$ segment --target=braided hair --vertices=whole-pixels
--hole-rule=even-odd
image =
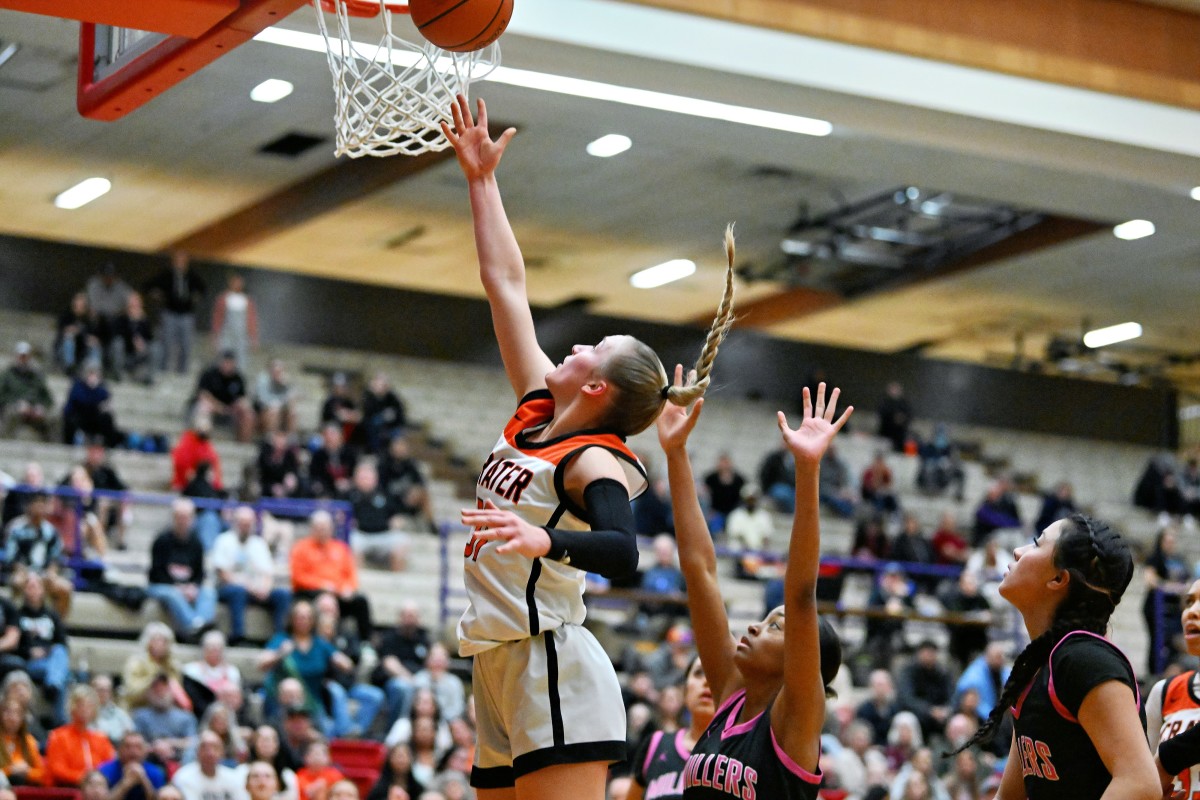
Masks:
[[[693,369],[695,377],[682,387],[671,386],[666,370],[652,348],[637,339],[623,352],[612,356],[603,367],[603,375],[618,391],[618,400],[612,404],[602,426],[629,435],[639,433],[654,423],[666,400],[678,406],[687,406],[703,396],[710,384],[713,365],[719,348],[735,319],[733,312],[735,243],[732,224],[726,228],[724,242],[727,259],[724,292],[701,353]]]
[[[966,743],[954,750],[955,754],[993,737],[1003,718],[1048,659],[1055,646],[1070,632],[1080,630],[1104,636],[1110,618],[1133,575],[1133,560],[1128,544],[1106,524],[1081,514],[1069,516],[1055,547],[1053,562],[1056,568],[1066,570],[1070,577],[1067,594],[1057,609],[1049,629],[1029,643],[1017,657],[1000,697],[985,722]]]

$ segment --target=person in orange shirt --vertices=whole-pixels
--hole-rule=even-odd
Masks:
[[[9,699],[0,706],[0,770],[12,785],[45,786],[46,773],[36,740],[29,731],[24,705],[15,699]]]
[[[310,742],[305,752],[305,766],[296,772],[299,800],[328,800],[331,786],[344,779],[343,774],[332,766],[328,745],[323,738],[319,737]]]
[[[329,512],[321,510],[314,513],[310,519],[310,536],[294,543],[290,558],[293,594],[299,599],[311,599],[324,592],[332,592],[337,598],[341,616],[354,618],[360,640],[368,641],[372,634],[371,612],[368,599],[358,591],[358,583],[354,556],[346,543],[333,538],[334,522]]]
[[[98,702],[95,692],[88,685],[77,685],[70,694],[70,722],[50,732],[46,750],[45,763],[50,785],[78,788],[84,776],[89,772],[115,757],[115,751],[111,743],[103,733],[88,728],[96,716]]]

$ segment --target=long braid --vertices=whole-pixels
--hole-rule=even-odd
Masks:
[[[732,222],[726,228],[724,241],[727,258],[726,280],[723,295],[703,348],[693,370],[695,376],[687,385],[680,387],[671,386],[666,393],[666,398],[675,405],[686,406],[703,396],[711,382],[711,372],[719,347],[735,320],[733,312],[734,285],[735,241]]]
[[[1064,529],[1056,545],[1054,562],[1057,567],[1067,570],[1070,576],[1067,595],[1059,606],[1049,629],[1029,643],[1017,657],[999,698],[984,724],[954,754],[991,738],[1008,711],[1046,663],[1055,646],[1070,632],[1080,630],[1104,636],[1110,618],[1132,576],[1133,566],[1128,545],[1104,523],[1077,514],[1069,517],[1070,529]]]

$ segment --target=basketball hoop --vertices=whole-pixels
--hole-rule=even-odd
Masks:
[[[450,147],[440,128],[441,121],[449,121],[449,106],[458,93],[467,94],[470,85],[488,75],[501,61],[498,43],[475,52],[455,53],[444,51],[429,43],[410,43],[392,30],[393,15],[407,14],[407,3],[393,0],[312,0],[317,14],[319,32],[325,40],[335,95],[336,154],[356,158],[366,155],[381,157],[400,154],[413,156]],[[350,27],[351,18],[379,17],[381,28],[378,43],[353,43]]]

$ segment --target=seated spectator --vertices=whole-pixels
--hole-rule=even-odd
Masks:
[[[886,767],[886,762],[881,752],[873,746],[873,728],[862,719],[854,719],[843,727],[840,738],[842,747],[832,754],[833,772],[837,777],[839,787],[852,795],[864,796],[868,785],[867,778],[868,765]]]
[[[387,452],[380,458],[378,466],[379,483],[387,493],[400,514],[413,518],[414,530],[424,529],[436,533],[431,503],[420,461],[411,456],[408,440],[403,434],[396,434],[389,442]]]
[[[282,498],[297,497],[302,495],[301,471],[298,450],[287,433],[281,430],[274,430],[259,446],[259,453],[257,459],[257,473],[259,484],[259,493],[261,497]]]
[[[363,645],[358,636],[342,627],[336,596],[324,592],[316,598],[314,605],[317,615],[316,632],[319,637],[332,644],[335,650],[349,660],[349,669],[344,661],[335,661],[325,686],[330,698],[330,708],[333,718],[333,736],[363,736],[369,731],[385,700],[384,692],[377,687],[357,682],[358,668],[362,655]],[[353,717],[350,712],[350,701],[354,701],[357,710]]]
[[[652,683],[652,691],[645,697],[653,705],[657,705],[660,693],[668,686],[677,686],[684,683],[689,665],[695,656],[695,635],[686,623],[676,623],[669,628],[663,637],[663,642],[646,658],[647,673]]]
[[[1065,481],[1060,481],[1055,487],[1053,492],[1044,494],[1042,505],[1035,523],[1035,531],[1041,532],[1056,521],[1066,518],[1079,511],[1074,499],[1072,483]]]
[[[291,767],[281,746],[278,732],[270,725],[263,725],[255,729],[249,740],[249,761],[234,768],[240,779],[249,784],[254,773],[256,764],[264,764],[272,771],[278,786],[274,800],[298,800],[298,792],[295,771]],[[247,785],[253,799],[253,790]]]
[[[11,785],[42,786],[46,784],[48,776],[35,738],[30,731],[26,716],[26,710],[16,698],[0,702],[0,771]]]
[[[895,687],[891,675],[885,670],[873,670],[868,678],[869,696],[856,710],[856,718],[870,726],[872,733],[872,740],[875,745],[881,747],[887,744],[888,732],[893,718],[900,710],[896,697]]]
[[[17,618],[16,609],[4,598],[0,596],[0,679],[4,678],[10,672],[16,670],[23,670],[25,662],[20,655],[21,637],[21,632],[17,625]]]
[[[210,552],[215,542],[225,525],[219,503],[208,502],[225,500],[226,492],[215,485],[210,463],[201,461],[196,466],[192,477],[180,492],[183,497],[205,502],[197,503],[197,510],[193,528],[206,554]]]
[[[890,557],[891,551],[891,545],[884,530],[883,519],[877,514],[872,514],[860,518],[856,525],[854,539],[851,550],[851,554],[855,559],[874,560],[884,560]]]
[[[128,376],[147,386],[153,383],[156,365],[159,360],[157,353],[153,327],[145,311],[141,295],[133,291],[127,300],[124,312],[117,319],[114,326],[114,335],[110,348],[110,360],[113,378],[119,381]]]
[[[321,734],[317,727],[319,723],[313,716],[311,710],[304,705],[305,690],[301,682],[294,678],[287,678],[280,682],[277,693],[281,708],[278,715],[279,721],[276,727],[280,736],[280,746],[287,763],[293,771],[300,769],[304,762],[303,755],[309,742]]]
[[[1161,453],[1150,458],[1134,489],[1133,499],[1134,505],[1155,512],[1175,513],[1171,509],[1182,505],[1182,495],[1175,480],[1175,461],[1170,453]]]
[[[239,668],[226,659],[226,638],[220,630],[210,630],[201,639],[201,656],[199,660],[189,662],[183,666],[182,674],[209,689],[215,697],[220,697],[226,690],[233,689],[240,693],[242,689],[242,677]]]
[[[187,498],[178,498],[172,504],[172,527],[160,533],[152,545],[147,594],[161,604],[181,637],[195,640],[215,622],[217,598],[216,592],[205,584],[204,548],[194,529],[195,505]]]
[[[430,646],[424,669],[416,673],[413,682],[415,690],[427,688],[433,691],[437,699],[439,709],[446,720],[457,719],[466,712],[466,697],[464,685],[461,679],[449,671],[450,657],[445,645],[435,642]]]
[[[365,800],[396,800],[403,797],[419,798],[420,787],[412,776],[412,756],[407,743],[399,743],[391,746],[387,752],[379,778],[366,795]],[[400,790],[405,794],[393,793],[393,788]]]
[[[92,439],[88,441],[82,466],[89,476],[93,487],[97,490],[112,492],[126,492],[129,488],[108,460],[108,452],[103,441],[98,439]],[[130,512],[130,505],[126,502],[105,498],[95,500],[95,511],[104,527],[111,543],[119,550],[125,550],[125,536],[126,518]]]
[[[15,360],[0,377],[0,416],[3,422],[3,436],[10,439],[19,424],[34,428],[47,442],[50,437],[49,415],[53,406],[53,399],[43,374],[33,361],[31,347],[28,342],[21,341],[15,346]]]
[[[1184,506],[1184,513],[1191,515],[1194,519],[1200,515],[1200,459],[1194,456],[1187,459],[1178,476],[1178,482]]]
[[[968,664],[959,678],[955,688],[956,699],[967,692],[973,690],[977,693],[979,700],[976,712],[981,719],[986,719],[998,701],[1011,670],[1007,657],[1008,646],[1001,642],[991,642],[983,653]]]
[[[649,488],[632,501],[636,531],[647,536],[656,536],[660,534],[674,535],[673,510],[667,481],[660,478],[650,480]]]
[[[28,573],[23,586],[24,602],[16,613],[16,625],[20,632],[19,656],[25,661],[24,669],[39,686],[47,699],[55,707],[55,723],[60,725],[66,723],[66,697],[70,668],[65,627],[57,614],[46,605],[43,581],[37,573]]]
[[[175,637],[170,627],[161,622],[154,621],[147,624],[139,638],[139,650],[128,657],[124,665],[122,682],[125,704],[132,709],[137,709],[150,703],[149,693],[154,680],[161,676],[166,678],[173,702],[181,708],[191,711],[192,706],[183,683],[183,673],[174,654]]]
[[[860,492],[863,500],[873,504],[876,509],[885,513],[894,513],[900,509],[895,493],[892,471],[886,462],[885,454],[880,450],[863,473],[860,482]]]
[[[903,645],[905,617],[913,608],[912,587],[901,566],[895,563],[891,563],[886,566],[876,582],[868,600],[868,610],[874,613],[867,617],[864,650],[871,654],[872,666],[877,669],[890,668],[892,659],[897,647]]]
[[[981,796],[981,776],[979,758],[974,750],[968,749],[960,752],[955,756],[953,766],[944,777],[943,783],[946,794],[950,798],[971,798]],[[958,745],[952,745],[955,749]]]
[[[68,618],[74,584],[62,574],[62,562],[65,554],[62,539],[48,519],[50,501],[45,493],[35,493],[28,498],[24,516],[19,517],[9,524],[5,552],[6,567],[9,571],[14,603],[20,603],[26,574],[41,575],[47,595],[60,618]]]
[[[167,675],[159,674],[152,681],[144,696],[145,704],[135,709],[132,714],[136,730],[143,735],[157,757],[165,764],[181,761],[196,743],[197,723],[195,715],[177,705],[177,698]]]
[[[1153,547],[1145,562],[1143,575],[1147,590],[1142,608],[1148,636],[1147,659],[1147,670],[1150,675],[1161,672],[1164,666],[1180,657],[1179,642],[1184,631],[1181,617],[1182,599],[1188,591],[1192,578],[1188,563],[1179,551],[1179,532],[1173,524],[1161,528],[1155,538]]]
[[[114,758],[115,751],[105,734],[90,728],[95,717],[97,704],[95,694],[91,688],[85,685],[77,685],[70,693],[69,706],[70,722],[50,732],[45,754],[45,765],[50,777],[50,785],[73,788],[79,786],[84,776],[90,769]]]
[[[331,498],[344,496],[352,488],[351,477],[357,464],[357,457],[354,450],[345,443],[341,426],[334,424],[325,424],[322,429],[322,444],[312,455],[309,466],[309,487],[313,495],[318,498]]]
[[[208,464],[211,483],[218,490],[223,488],[220,457],[210,440],[211,434],[211,421],[198,417],[190,429],[184,431],[172,452],[173,474],[171,487],[177,491],[182,491],[194,479],[199,464]]]
[[[24,710],[26,725],[43,750],[47,739],[46,732],[40,721],[33,713],[32,708],[35,692],[35,688],[32,680],[27,673],[22,670],[15,670],[8,673],[0,684],[0,705],[12,701]]]
[[[935,768],[932,751],[927,747],[921,746],[900,767],[892,784],[890,797],[900,800],[951,800]]]
[[[889,769],[895,772],[912,759],[918,750],[925,745],[919,723],[915,715],[910,712],[900,710],[893,716],[888,731],[887,743],[885,751]]]
[[[204,731],[199,737],[196,760],[179,768],[173,776],[171,782],[182,794],[184,800],[247,800],[248,796],[244,784],[239,781],[237,774],[233,769],[220,763],[223,747],[220,738],[211,731]]]
[[[980,585],[978,575],[969,569],[964,569],[955,587],[944,594],[941,599],[946,612],[975,616],[990,615],[990,603],[980,592]],[[963,668],[987,647],[987,630],[984,626],[950,625],[948,652]]]
[[[941,732],[951,713],[954,690],[954,681],[948,669],[940,663],[938,646],[933,641],[925,640],[918,645],[913,660],[900,670],[897,681],[898,701],[900,707],[917,715],[923,733],[927,739]]]
[[[236,353],[226,349],[220,355],[216,363],[201,374],[197,386],[195,397],[195,413],[197,418],[232,424],[238,441],[246,442],[251,440],[255,424],[255,416],[248,396],[244,378],[238,369]]]
[[[233,711],[218,700],[208,705],[200,719],[199,729],[201,733],[208,731],[215,733],[221,740],[223,748],[221,761],[225,766],[235,767],[248,756],[248,747],[237,724],[236,717]]]
[[[379,484],[378,475],[373,464],[363,462],[356,466],[353,473],[353,487],[345,497],[352,507],[355,528],[350,535],[351,548],[364,564],[385,565],[394,572],[406,570],[410,539],[409,535],[404,529],[404,520],[384,489]]]
[[[264,687],[269,706],[273,708],[286,702],[285,711],[290,711],[295,698],[283,697],[280,686],[288,678],[297,678],[301,682],[303,694],[299,701],[325,730],[332,732],[333,727],[324,698],[327,694],[326,679],[337,663],[344,669],[352,668],[351,660],[336,651],[331,643],[317,635],[315,613],[311,604],[305,601],[297,601],[292,607],[286,632],[275,635],[267,644],[258,661],[258,668],[267,675]]]
[[[44,472],[40,464],[31,461],[27,463],[23,469],[21,481],[17,486],[8,490],[0,514],[0,524],[6,527],[15,519],[23,515],[30,498],[46,487]]]
[[[708,500],[710,530],[714,534],[722,532],[725,527],[725,522],[731,512],[741,504],[742,492],[746,482],[745,477],[736,470],[728,453],[722,452],[718,457],[715,469],[704,477],[704,485],[706,489]],[[828,464],[827,460],[823,465],[823,469]]]
[[[78,292],[72,298],[69,308],[60,315],[57,321],[54,348],[56,361],[67,375],[74,375],[78,366],[89,361],[100,361],[102,357],[100,340],[88,304],[86,292]]]
[[[891,558],[902,563],[932,565],[935,559],[934,548],[921,529],[920,522],[913,513],[904,513],[903,526],[892,543]],[[916,579],[917,585],[927,592],[932,593],[939,580],[933,576],[924,576]]]
[[[942,514],[939,525],[932,538],[932,545],[934,552],[934,562],[939,565],[956,566],[965,564],[970,554],[970,548],[965,538],[960,531],[956,517],[953,512],[947,511]]]
[[[320,737],[309,743],[304,755],[304,766],[297,771],[298,792],[302,800],[329,800],[331,787],[338,782],[344,780],[342,773],[332,766],[327,742]]]
[[[254,401],[254,407],[258,415],[258,427],[265,434],[270,435],[276,432],[290,433],[296,429],[295,406],[295,392],[288,378],[284,363],[279,359],[271,359],[267,370],[260,373],[257,379]]]
[[[110,791],[107,779],[95,768],[85,774],[78,788],[81,800],[108,800]],[[3,794],[0,792],[0,800],[3,800]]]
[[[857,502],[850,478],[849,468],[831,444],[823,459],[819,480],[819,502],[839,517],[848,519],[853,518],[857,511]]]
[[[115,263],[108,262],[86,282],[85,291],[89,308],[102,346],[107,350],[114,334],[114,326],[117,319],[124,311],[132,289],[117,274]]]
[[[878,435],[890,441],[894,452],[900,453],[904,452],[908,437],[908,430],[913,417],[910,405],[904,394],[903,387],[898,381],[888,382],[885,396],[878,407],[879,423]]]
[[[142,734],[135,730],[125,733],[119,741],[116,751],[116,757],[99,765],[98,770],[105,778],[111,788],[108,800],[155,800],[158,790],[167,783],[165,772],[158,766],[147,761],[147,743]]]
[[[332,516],[324,510],[313,513],[310,522],[310,535],[294,544],[290,560],[293,590],[297,597],[310,599],[323,592],[331,592],[337,597],[341,614],[355,620],[360,638],[368,640],[372,633],[369,602],[366,596],[358,592],[358,579],[353,554],[345,543],[333,538],[334,525]]]
[[[380,455],[390,440],[403,431],[407,423],[406,412],[403,403],[391,387],[386,374],[377,372],[369,382],[362,395],[362,424],[365,434],[367,448],[370,453]]]
[[[69,549],[85,557],[102,559],[106,553],[108,544],[105,522],[100,515],[100,500],[93,495],[95,487],[86,469],[80,464],[70,469],[62,485],[75,493],[74,497],[56,497],[52,503],[49,518],[65,541],[71,541]]]
[[[347,376],[341,372],[337,372],[331,377],[329,394],[323,402],[319,420],[322,428],[331,423],[339,427],[345,439],[351,439],[361,419],[361,415],[356,404],[350,395]]]
[[[984,498],[975,512],[972,545],[978,548],[994,531],[1011,528],[1020,528],[1022,524],[1016,502],[1011,492],[1011,484],[1007,478],[1001,477],[991,483]]]
[[[644,600],[639,607],[640,613],[650,617],[660,616],[665,617],[668,621],[684,610],[680,608],[678,597],[686,591],[683,575],[677,563],[675,542],[673,538],[666,534],[660,534],[653,539],[654,564],[641,573],[640,583],[642,591],[647,593],[672,596],[675,600],[665,601]]]
[[[919,463],[916,482],[919,488],[929,494],[940,495],[953,485],[955,500],[962,502],[965,476],[957,448],[944,424],[938,423],[930,439],[921,443],[918,449]]]
[[[759,474],[759,484],[766,496],[770,498],[778,511],[789,514],[795,512],[795,459],[788,448],[780,448],[766,455],[760,467]]]
[[[92,677],[90,684],[96,694],[97,700],[97,713],[93,727],[106,735],[114,744],[120,741],[125,734],[135,728],[132,719],[127,711],[116,703],[113,698],[113,680],[108,674],[98,673]]]
[[[737,574],[739,578],[756,578],[763,560],[758,553],[769,547],[773,529],[773,519],[770,512],[761,505],[757,485],[747,483],[743,486],[741,504],[726,517],[725,530],[730,545],[733,549],[755,551],[750,553],[743,553],[736,562]]]
[[[267,544],[262,537],[255,535],[256,516],[251,506],[238,506],[233,515],[233,527],[217,537],[211,556],[211,564],[216,576],[218,599],[230,609],[230,642],[236,646],[245,639],[245,613],[248,604],[270,609],[274,634],[283,630],[291,602],[291,590],[274,586],[274,560]]]
[[[248,800],[279,800],[284,787],[274,766],[264,761],[255,760],[249,763],[237,765],[234,769],[238,776],[239,782],[245,786],[248,796]],[[291,796],[291,800],[296,800],[295,796]]]
[[[406,600],[401,606],[396,627],[385,631],[380,640],[377,650],[379,661],[372,676],[372,683],[385,690],[387,720],[389,725],[408,713],[413,689],[413,676],[422,669],[430,646],[429,631],[420,624],[418,605],[413,600]]]
[[[975,573],[979,577],[981,588],[990,601],[999,602],[998,586],[1012,560],[1012,553],[1006,548],[1001,546],[999,534],[991,535],[984,543],[983,547],[972,552],[964,568]]]

